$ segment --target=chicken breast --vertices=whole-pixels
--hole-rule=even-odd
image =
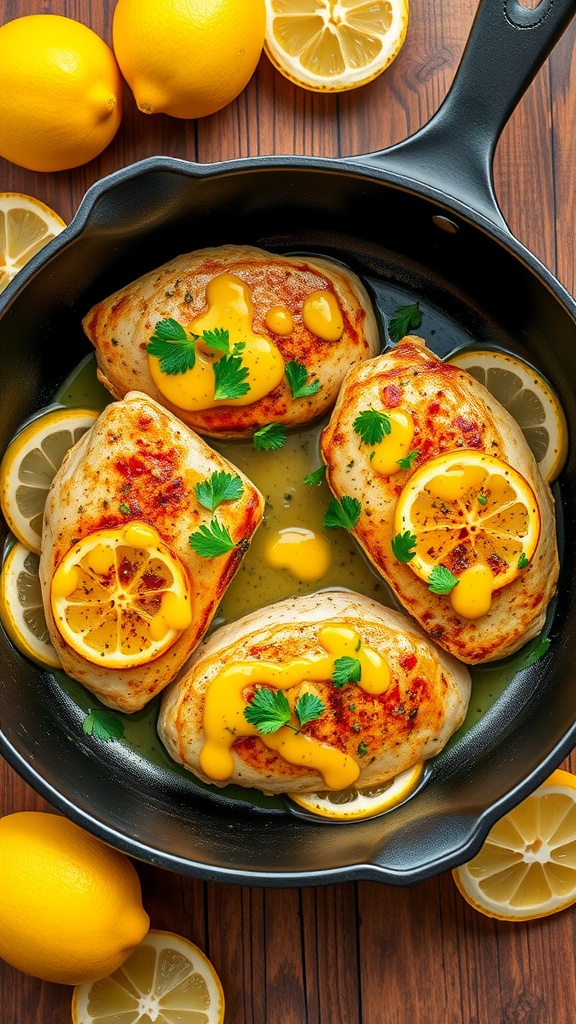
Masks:
[[[347,495],[360,501],[361,510],[353,534],[403,606],[421,624],[434,641],[466,663],[472,664],[505,658],[542,631],[548,604],[555,590],[559,569],[553,499],[518,424],[477,380],[464,371],[439,359],[419,337],[407,336],[393,349],[349,372],[320,442],[330,487],[338,500]],[[416,470],[438,454],[462,450],[489,453],[518,471],[531,486],[540,513],[541,527],[537,547],[527,567],[511,582],[493,591],[489,611],[475,619],[455,613],[450,596],[431,592],[426,581],[418,577],[407,562],[399,561],[392,549],[392,538],[396,534],[395,509],[403,489]],[[355,428],[357,417],[368,409],[392,415],[403,412],[414,431],[409,443],[409,467],[402,470],[396,462],[387,473],[374,471],[371,446],[365,443]]]
[[[286,257],[248,246],[227,245],[182,255],[147,274],[96,304],[83,319],[83,328],[96,350],[99,379],[118,400],[134,387],[148,394],[201,434],[216,437],[249,436],[271,421],[295,426],[315,419],[332,408],[347,368],[376,354],[379,349],[378,329],[369,295],[358,277],[339,263],[316,257]],[[156,349],[165,352],[167,343],[197,335],[194,366],[177,372],[147,350],[159,322],[172,321],[172,336]],[[228,331],[229,352],[206,345],[206,331]]]
[[[470,695],[470,678],[466,667],[435,646],[411,619],[368,598],[350,592],[328,591],[283,601],[261,609],[215,631],[195,653],[182,675],[163,694],[158,724],[159,734],[172,758],[206,782],[221,786],[230,782],[272,793],[293,793],[378,784],[440,751],[464,719]],[[264,689],[274,701],[284,694],[288,701],[292,725],[298,728],[303,694],[321,701],[322,711],[296,733],[284,724],[274,733],[265,734],[247,721],[244,712]]]
[[[201,639],[263,516],[264,500],[254,485],[224,458],[211,450],[201,438],[146,395],[131,391],[123,400],[109,405],[79,442],[68,452],[51,485],[46,506],[39,570],[48,630],[67,674],[79,681],[108,706],[126,712],[137,711],[170,682]],[[127,538],[155,530],[188,585],[191,621],[184,629],[174,625],[174,640],[168,648],[148,662],[130,667],[106,667],[106,650],[96,650],[95,663],[68,643],[54,619],[52,583],[62,561],[85,538],[103,534],[114,542],[130,527],[136,527]],[[190,538],[215,521],[230,534],[232,549],[215,557],[205,557],[192,548]],[[196,488],[201,482],[210,482],[215,474],[229,474],[234,497],[221,502],[214,511],[200,503]],[[91,556],[85,590],[92,589],[105,606],[110,582],[101,554]],[[159,611],[159,599],[155,599],[154,588],[162,585],[152,561],[143,580],[149,596],[141,601],[144,622]],[[117,576],[129,592],[143,574],[126,553],[127,539]],[[85,624],[76,625],[80,637]]]

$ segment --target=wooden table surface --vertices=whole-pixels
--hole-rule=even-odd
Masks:
[[[208,953],[221,977],[227,1001],[226,1024],[505,1024],[572,1024],[576,1018],[576,982],[574,959],[576,911],[569,910],[542,921],[523,924],[496,923],[471,910],[456,891],[450,873],[407,888],[388,887],[380,883],[354,882],[308,888],[266,889],[207,882],[137,863],[152,926],[184,933]],[[443,99],[457,66],[476,10],[476,0],[412,0],[407,40],[395,63],[369,87],[326,98],[294,87],[274,70],[264,55],[244,94],[220,113],[196,122],[139,114],[128,89],[122,126],[114,141],[98,159],[73,171],[54,174],[32,173],[0,159],[0,191],[20,191],[40,198],[70,221],[87,187],[104,175],[143,157],[166,155],[208,162],[254,154],[293,153],[334,157],[369,152],[404,138],[427,120]],[[574,227],[576,220],[576,20],[568,29],[514,113],[497,148],[494,178],[500,205],[513,233],[575,294]],[[71,989],[34,980],[0,962],[0,1021],[4,1024],[66,1024],[70,1019]],[[110,44],[114,0],[1,0],[0,23],[31,13],[63,13],[89,25]],[[48,807],[7,764],[1,763],[0,813]],[[574,754],[563,766],[576,770]]]

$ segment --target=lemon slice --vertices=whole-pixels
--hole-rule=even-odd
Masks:
[[[155,529],[146,523],[133,521],[119,528],[95,531],[78,541],[61,560],[52,578],[51,589],[51,605],[57,628],[69,646],[87,660],[107,668],[130,668],[150,662],[165,652],[192,621],[189,583],[185,568],[163,542]]]
[[[101,980],[76,986],[72,998],[72,1024],[111,1024],[115,1021],[125,1024],[141,1024],[145,1021],[153,1021],[157,1024],[223,1024],[225,1003],[223,989],[215,968],[203,952],[194,944],[182,936],[164,931],[151,929],[122,966],[111,975]]]
[[[420,781],[423,773],[423,763],[418,763],[382,785],[360,789],[352,786],[340,791],[322,791],[310,794],[292,794],[291,799],[297,805],[317,815],[337,820],[358,820],[374,816],[389,810],[405,800],[414,790]]]
[[[518,423],[536,460],[543,478],[550,483],[560,474],[566,460],[568,449],[568,429],[564,412],[557,396],[548,381],[531,365],[518,357],[496,349],[465,349],[448,357],[447,361],[465,370],[482,383]]]
[[[12,547],[3,565],[0,580],[0,618],[8,635],[19,651],[44,668],[60,668],[60,660],[50,640],[45,618],[38,572],[39,559],[37,554],[30,552],[21,542],[16,542]]]
[[[51,209],[38,199],[19,193],[0,193],[0,294],[16,274],[33,256],[66,227],[65,222]]]
[[[326,92],[341,92],[367,84],[383,72],[397,56],[404,42],[408,26],[409,12],[408,0],[266,0],[266,33],[264,49],[271,62],[284,76],[297,85],[313,91]]]
[[[468,618],[477,618],[488,610],[492,593],[516,579],[529,564],[538,544],[541,522],[537,501],[531,487],[522,475],[498,458],[476,450],[459,449],[430,459],[414,472],[401,491],[395,510],[395,537],[392,543],[393,553],[399,557],[395,541],[402,537],[411,538],[412,551],[404,558],[416,574],[436,593],[449,593],[456,611]]]
[[[519,804],[494,825],[478,854],[467,863],[453,870],[453,878],[464,899],[475,909],[489,917],[507,921],[526,921],[551,915],[576,903],[576,776],[559,768],[530,796]]]
[[[36,418],[19,432],[10,443],[0,465],[0,498],[2,510],[9,527],[18,539],[32,551],[39,553],[44,509],[50,484],[66,453],[94,423],[99,415],[96,410],[59,408],[50,410]]]

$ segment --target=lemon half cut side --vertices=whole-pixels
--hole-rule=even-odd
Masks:
[[[61,666],[59,657],[51,642],[46,622],[38,573],[39,557],[36,553],[30,552],[21,542],[15,542],[10,550],[3,565],[0,580],[0,618],[8,636],[19,651],[43,668],[54,669]]]
[[[266,35],[264,49],[272,64],[294,84],[313,91],[334,93],[353,89],[369,83],[384,71],[398,55],[406,37],[409,17],[409,0],[266,0]]]
[[[423,763],[418,763],[391,779],[377,786],[361,788],[351,786],[341,791],[321,791],[314,793],[291,794],[291,800],[300,807],[321,817],[344,821],[360,820],[378,815],[400,804],[412,794],[422,778],[424,767]]]
[[[535,792],[515,807],[492,827],[485,842],[475,857],[452,872],[455,884],[463,897],[473,908],[487,916],[505,921],[527,921],[551,915],[576,903],[576,775],[558,768]]]
[[[72,1001],[72,1024],[141,1024],[145,1021],[153,1021],[157,1024],[222,1024],[224,1017],[224,994],[218,974],[209,959],[194,943],[182,936],[152,928],[121,967],[108,977],[98,981],[85,983],[75,988]]]
[[[568,428],[564,411],[558,397],[550,383],[530,364],[516,355],[496,349],[466,348],[447,356],[447,361],[465,370],[478,380],[517,421],[535,458],[542,477],[551,484],[560,473],[566,461],[568,450]]]

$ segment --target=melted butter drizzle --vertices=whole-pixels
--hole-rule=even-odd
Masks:
[[[225,781],[231,777],[234,765],[231,751],[236,739],[247,736],[258,736],[264,745],[280,754],[287,762],[320,773],[327,788],[338,790],[355,783],[361,769],[356,761],[344,752],[303,733],[284,727],[271,734],[263,734],[243,716],[247,703],[243,691],[257,684],[271,686],[278,690],[289,690],[306,682],[325,682],[333,677],[336,659],[346,656],[358,659],[361,666],[361,681],[357,684],[369,694],[382,694],[390,684],[390,671],[386,660],[374,649],[364,646],[357,631],[343,623],[331,623],[319,629],[318,640],[326,653],[292,659],[284,664],[267,661],[242,661],[224,668],[211,680],[206,693],[204,711],[204,744],[200,753],[200,766],[207,776],[216,781]]]

